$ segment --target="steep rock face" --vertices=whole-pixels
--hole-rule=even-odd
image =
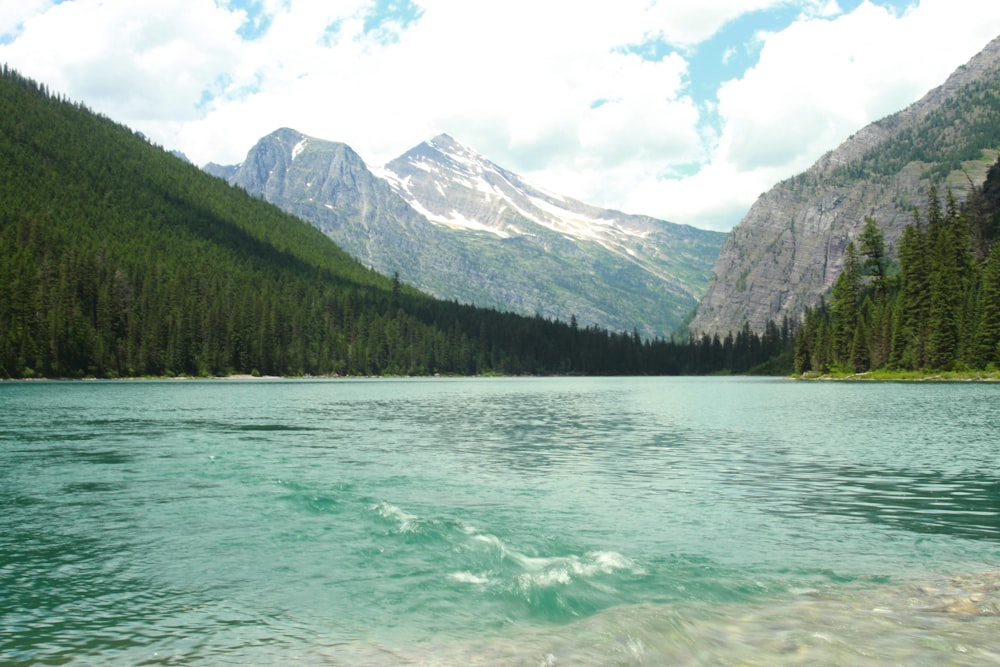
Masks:
[[[877,219],[891,252],[905,227],[913,221],[913,208],[925,205],[929,185],[951,171],[945,182],[960,196],[970,182],[981,182],[1000,145],[991,133],[977,130],[977,126],[1000,123],[1000,112],[988,98],[1000,80],[1000,37],[942,84],[905,110],[865,127],[802,174],[780,183],[759,198],[742,221],[731,231],[715,264],[711,282],[691,325],[692,332],[723,333],[739,330],[746,322],[756,331],[762,331],[769,319],[796,318],[830,288],[842,268],[845,247],[862,231],[866,215]],[[982,159],[968,161],[953,169],[954,156],[975,149]]]
[[[595,246],[592,251],[607,254],[606,261],[640,269],[663,281],[668,291],[699,299],[706,285],[704,264],[707,257],[713,262],[724,235],[647,217],[599,208],[538,188],[517,175],[498,166],[445,133],[420,145],[388,164],[380,173],[411,206],[433,222],[455,229],[486,231],[504,239],[522,237],[545,248],[559,236],[581,246]]]
[[[497,165],[445,133],[408,151],[379,171],[401,197],[432,222],[478,240],[485,247],[478,264],[510,284],[520,282],[525,271],[539,286],[505,294],[523,309],[564,319],[575,314],[585,325],[591,323],[617,330],[637,329],[648,335],[663,335],[675,328],[695,305],[707,285],[706,263],[710,265],[722,244],[723,235],[651,218],[599,208],[543,190]],[[503,247],[514,251],[496,254]]]
[[[207,169],[315,225],[362,262],[385,274],[399,273],[401,279],[441,298],[568,321],[574,315],[583,326],[595,325],[617,331],[636,329],[646,336],[665,336],[692,310],[707,284],[710,268],[725,235],[648,218],[601,210],[536,189],[445,135],[413,149],[385,167],[377,178],[349,147],[282,129],[262,139],[235,170],[214,165]]]
[[[314,139],[286,127],[263,138],[250,150],[245,161],[235,168],[215,167],[209,170],[254,194],[311,223],[361,262],[385,274],[399,273],[401,277],[408,278],[423,271],[448,270],[447,265],[439,255],[420,252],[411,239],[434,234],[435,227],[414,211],[382,180],[374,176],[356,153],[345,144]]]

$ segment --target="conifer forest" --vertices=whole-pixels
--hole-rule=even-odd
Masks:
[[[876,220],[869,218],[857,242],[848,243],[843,269],[832,289],[829,299],[806,311],[796,340],[794,361],[796,373],[836,371],[858,373],[882,369],[905,371],[927,370],[962,371],[981,369],[995,370],[1000,361],[1000,220],[1000,160],[990,170],[984,185],[975,187],[961,205],[949,189],[942,200],[936,187],[932,187],[926,211],[915,211],[913,223],[905,228],[895,261],[888,254]]]
[[[895,258],[890,256],[874,219],[848,250],[844,269],[827,300],[806,311],[800,321],[769,322],[764,331],[643,340],[636,331],[612,332],[582,323],[523,316],[436,299],[360,265],[314,227],[172,155],[126,127],[49,91],[46,86],[3,66],[0,81],[0,378],[264,375],[613,374],[806,373],[832,370],[993,368],[1000,363],[1000,253],[996,248],[1000,202],[1000,162],[964,202],[935,194],[904,235]]]

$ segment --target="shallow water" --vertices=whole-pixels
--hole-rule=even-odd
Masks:
[[[483,379],[0,383],[0,663],[5,664],[832,664],[1000,664],[1000,386],[984,384],[830,384],[742,378]]]

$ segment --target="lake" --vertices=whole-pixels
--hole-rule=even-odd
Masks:
[[[1000,385],[983,383],[824,383],[755,378],[431,378],[419,379],[0,382],[0,664],[136,665],[568,665],[739,664],[976,665],[1000,663]]]

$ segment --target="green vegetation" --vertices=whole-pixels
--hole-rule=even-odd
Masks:
[[[824,373],[812,371],[800,375],[800,379],[821,380],[880,381],[909,382],[954,382],[977,381],[1000,381],[1000,371],[995,370],[991,371],[918,371],[880,369],[861,373],[834,372]]]
[[[777,347],[790,345],[790,330],[774,327],[760,337],[747,329],[722,339],[642,341],[637,331],[616,333],[592,327],[438,301],[360,265],[312,226],[174,157],[123,126],[55,95],[39,84],[3,66],[0,81],[0,377],[91,377],[256,375],[593,374],[673,374],[746,371],[767,361]]]
[[[860,252],[852,241],[847,247],[843,269],[831,291],[830,300],[808,310],[795,341],[795,371],[806,377],[829,374],[842,377],[865,373],[874,378],[978,377],[993,375],[1000,364],[1000,167],[1000,160],[989,171],[985,184],[972,188],[961,206],[949,189],[943,202],[933,187],[925,213],[914,213],[914,223],[905,229],[898,248],[898,266],[890,266],[876,221],[868,219],[860,240]]]
[[[725,336],[703,334],[698,338],[691,337],[681,349],[679,356],[682,361],[681,373],[695,375],[731,373],[736,374],[769,375],[782,376],[792,372],[792,354],[795,340],[793,323],[785,317],[780,326],[772,321],[768,321],[762,334],[752,331],[747,322],[737,333],[730,332]]]
[[[849,180],[868,180],[891,176],[900,172],[909,163],[924,163],[927,167],[922,176],[932,181],[942,181],[953,171],[961,170],[964,162],[983,160],[983,147],[1000,147],[1000,83],[991,80],[972,83],[964,88],[961,95],[954,97],[930,113],[919,125],[902,130],[889,142],[884,142],[858,160],[838,170],[834,177]],[[882,127],[890,131],[902,121],[899,113],[878,122]]]

